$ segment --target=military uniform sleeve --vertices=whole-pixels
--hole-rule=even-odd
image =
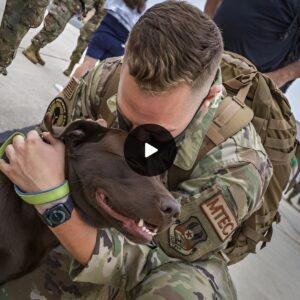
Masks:
[[[78,80],[72,78],[62,91],[50,102],[42,121],[38,128],[39,131],[47,131],[46,125],[44,121],[46,114],[50,116],[53,125],[59,127],[65,126],[72,121],[83,118],[97,119],[101,116],[98,115],[97,108],[100,100],[97,91],[98,84],[97,82],[101,76],[101,74],[103,69],[104,61],[94,68],[94,69]]]
[[[114,229],[99,229],[98,231],[97,242],[92,256],[87,266],[82,266],[81,264],[74,260],[71,266],[70,273],[71,278],[76,281],[107,285],[127,290],[129,290],[135,286],[144,279],[147,274],[153,269],[163,264],[175,260],[168,257],[160,248],[143,245],[138,245],[131,242],[124,237],[124,236]]]
[[[96,15],[97,14],[103,16],[105,14],[104,9],[105,0],[99,0],[95,2]]]
[[[86,14],[91,10],[94,8],[96,9],[95,5],[97,1],[95,0],[83,0],[84,6],[84,14]]]
[[[193,261],[204,258],[225,248],[234,233],[238,228],[240,224],[259,208],[262,202],[262,196],[267,187],[272,174],[272,166],[252,125],[249,126],[211,151],[196,165],[190,178],[179,185],[177,191],[181,196],[181,214],[178,222],[170,227],[169,231],[158,236],[157,240],[160,245],[170,256],[189,261]],[[252,135],[253,139],[245,139],[245,134]]]

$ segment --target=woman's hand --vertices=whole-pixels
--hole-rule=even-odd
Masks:
[[[47,132],[43,133],[43,137],[49,144],[46,143],[42,140],[37,131],[30,131],[25,139],[20,134],[13,139],[12,143],[7,147],[5,152],[9,162],[8,163],[1,159],[0,160],[0,171],[1,171],[24,192],[38,192],[50,189],[61,184],[65,179],[65,146],[61,141],[54,138]]]

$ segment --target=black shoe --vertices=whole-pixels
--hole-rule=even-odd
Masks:
[[[3,76],[7,76],[8,73],[6,68],[4,67],[0,67],[0,74],[5,75]]]

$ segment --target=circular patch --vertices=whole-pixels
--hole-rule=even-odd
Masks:
[[[55,98],[50,104],[47,110],[47,113],[50,113],[51,117],[52,125],[57,126],[59,127],[64,126],[67,124],[67,108],[65,103],[63,99],[59,98]]]

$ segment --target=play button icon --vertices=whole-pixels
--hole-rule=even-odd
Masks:
[[[170,133],[164,128],[155,124],[145,124],[137,127],[129,133],[124,145],[124,154],[126,161],[132,170],[133,170],[141,175],[148,176],[154,176],[162,174],[171,167],[176,156],[177,150],[175,141]]]
[[[154,147],[147,143],[145,143],[145,158],[147,158],[158,151],[158,149]]]

